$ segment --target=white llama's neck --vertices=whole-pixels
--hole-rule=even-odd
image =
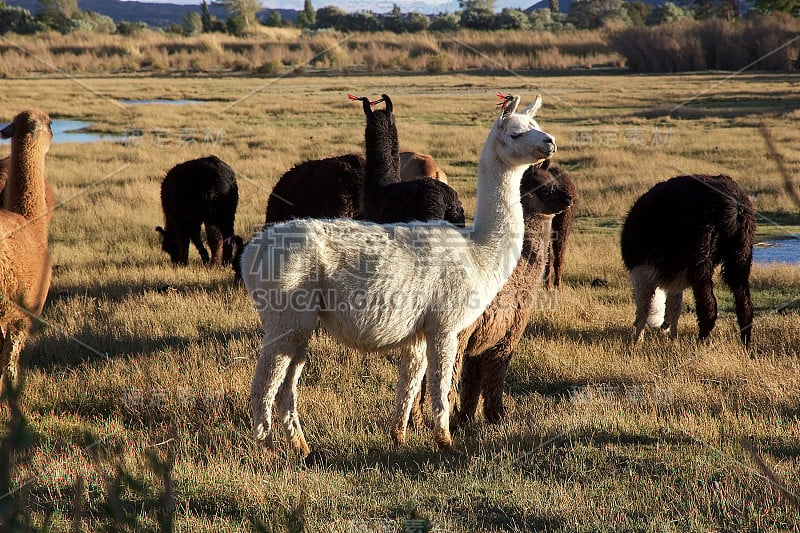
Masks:
[[[522,207],[520,200],[520,185],[526,165],[509,166],[500,159],[495,151],[496,135],[492,132],[484,144],[477,170],[477,204],[473,227],[473,240],[479,245],[495,244],[499,248],[501,253],[507,253],[512,247],[518,257],[521,248],[524,230],[524,223]]]

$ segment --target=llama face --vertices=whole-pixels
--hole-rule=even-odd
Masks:
[[[169,254],[172,262],[174,264],[181,262],[182,248],[181,243],[177,235],[172,232],[168,232],[160,226],[155,228],[161,237],[161,247],[163,251]]]
[[[521,201],[525,215],[541,214],[546,215],[554,215],[568,209],[573,203],[572,196],[561,182],[552,174],[546,170],[531,167],[523,176],[521,184]]]
[[[5,139],[13,137],[15,134],[34,137],[37,141],[36,145],[45,153],[49,150],[50,144],[53,137],[51,126],[51,120],[48,114],[38,110],[34,109],[23,111],[17,115],[12,122],[0,131],[0,137]]]
[[[533,117],[541,106],[541,96],[537,95],[536,100],[519,113],[515,112],[519,104],[519,97],[515,97],[506,103],[499,119],[495,124],[497,154],[503,158],[507,164],[516,165],[524,165],[550,158],[557,150],[554,137],[543,131]]]

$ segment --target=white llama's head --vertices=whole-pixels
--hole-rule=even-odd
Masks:
[[[496,152],[503,162],[511,166],[527,165],[548,159],[555,153],[557,149],[554,137],[541,130],[534,117],[537,111],[541,108],[542,102],[541,96],[537,95],[534,101],[520,112],[516,112],[520,102],[520,96],[507,95],[500,115],[494,125]]]

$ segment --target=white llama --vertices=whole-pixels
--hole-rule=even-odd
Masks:
[[[251,389],[251,404],[256,440],[265,441],[271,432],[271,410],[275,401],[288,441],[303,455],[310,453],[297,412],[296,387],[307,356],[309,338],[320,318],[328,333],[347,345],[363,350],[402,349],[391,435],[396,445],[404,444],[408,417],[426,369],[435,421],[434,438],[441,448],[451,447],[448,400],[459,331],[477,320],[512,273],[521,254],[524,226],[519,184],[526,168],[552,156],[556,150],[555,139],[541,130],[533,117],[542,104],[538,94],[534,102],[518,114],[519,97],[508,95],[484,145],[478,167],[477,204],[473,228],[461,229],[443,221],[382,225],[348,220],[297,220],[269,226],[251,240],[243,252],[241,264],[244,283],[259,312],[264,332],[262,351],[257,363]]]

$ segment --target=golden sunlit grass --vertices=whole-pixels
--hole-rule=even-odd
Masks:
[[[609,49],[607,32],[601,31],[580,31],[555,33],[519,31],[481,32],[465,30],[453,33],[394,34],[390,32],[345,34],[332,31],[306,32],[285,28],[262,28],[252,34],[241,38],[223,34],[203,34],[192,38],[146,30],[130,36],[76,32],[65,36],[54,32],[32,36],[5,35],[0,40],[0,73],[4,76],[29,76],[32,72],[47,74],[57,71],[75,74],[142,73],[166,74],[203,72],[213,74],[243,72],[271,75],[287,74],[296,69],[339,72],[454,71],[473,69],[557,69],[622,66],[622,56]]]
[[[756,266],[752,275],[756,315],[753,359],[740,349],[730,293],[719,283],[720,318],[709,343],[698,346],[693,312],[685,312],[676,344],[651,330],[639,350],[629,347],[634,304],[618,250],[619,225],[632,202],[656,182],[684,172],[729,173],[751,194],[759,214],[759,239],[800,232],[798,210],[786,196],[757,126],[766,121],[792,172],[800,170],[800,133],[795,126],[800,75],[747,74],[734,78],[687,105],[669,111],[717,82],[723,76],[477,76],[463,74],[442,76],[282,78],[97,78],[2,81],[6,118],[23,108],[41,107],[55,118],[79,118],[95,123],[94,130],[136,137],[129,143],[55,144],[48,155],[47,174],[62,200],[51,229],[54,280],[41,325],[24,352],[24,405],[35,437],[13,476],[12,485],[36,475],[23,500],[38,524],[50,515],[56,530],[68,529],[76,501],[83,501],[83,531],[108,526],[103,477],[117,465],[142,477],[141,490],[120,492],[124,513],[154,528],[163,484],[145,462],[147,452],[172,453],[176,531],[252,531],[259,523],[268,531],[397,531],[408,519],[428,519],[442,531],[623,530],[793,530],[798,514],[761,473],[741,443],[746,438],[793,493],[800,491],[800,327],[798,266]],[[180,161],[215,153],[238,171],[240,199],[236,228],[244,236],[263,221],[267,195],[281,174],[300,160],[363,150],[363,113],[345,94],[392,95],[402,148],[433,153],[472,213],[477,155],[495,115],[495,91],[545,96],[540,124],[560,142],[556,162],[568,169],[579,190],[578,218],[568,252],[564,290],[542,303],[513,359],[507,383],[507,421],[491,428],[481,421],[454,436],[462,456],[438,453],[427,429],[411,434],[407,448],[393,449],[386,430],[393,400],[397,357],[393,354],[360,354],[340,346],[322,333],[315,337],[300,389],[300,412],[311,447],[322,451],[326,462],[306,470],[289,454],[278,429],[275,455],[258,448],[250,435],[249,385],[261,341],[257,313],[229,271],[204,269],[193,250],[189,268],[172,269],[153,228],[162,222],[158,184],[167,170]],[[185,106],[120,106],[115,100],[137,98],[198,99],[204,103]],[[85,488],[74,496],[77,477],[85,478]],[[785,314],[776,310],[794,300]]]

